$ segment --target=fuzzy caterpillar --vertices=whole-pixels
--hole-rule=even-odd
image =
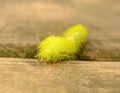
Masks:
[[[53,35],[48,37],[44,40],[38,45],[38,51],[36,57],[42,61],[49,62],[54,62],[54,63],[58,61],[76,59],[76,55],[79,50],[80,52],[80,49],[85,42],[86,42],[88,34],[87,29],[82,25],[79,24],[71,27],[63,33],[63,36],[59,37],[61,36],[55,36]]]

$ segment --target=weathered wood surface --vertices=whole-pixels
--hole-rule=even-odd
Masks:
[[[36,60],[28,59],[24,59],[0,58],[0,93],[120,93],[120,62],[104,62],[84,61],[67,61],[62,63],[50,64],[41,64]]]
[[[81,57],[82,59],[97,60],[118,60],[120,61],[120,12],[120,0],[103,0],[105,1],[99,0],[48,0],[0,0],[0,56],[15,57],[34,57],[37,43],[42,40],[46,37],[53,34],[57,35],[61,35],[63,31],[69,27],[69,26],[80,23],[85,25],[89,30],[89,40]]]

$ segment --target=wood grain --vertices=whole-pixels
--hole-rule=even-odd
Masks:
[[[105,62],[85,61],[66,61],[61,63],[51,64],[42,64],[37,61],[38,60],[28,59],[23,59],[5,58],[0,58],[0,93],[120,93],[120,62]]]

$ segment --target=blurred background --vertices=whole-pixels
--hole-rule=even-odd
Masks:
[[[88,28],[89,32],[88,42],[85,47],[81,53],[79,53],[79,58],[82,60],[105,60],[120,61],[120,0],[0,0],[0,57],[13,57],[30,58],[34,58],[35,53],[36,55],[37,44],[50,35],[60,35],[69,27],[76,24],[82,24],[86,26]]]

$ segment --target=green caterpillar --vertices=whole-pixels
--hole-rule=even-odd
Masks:
[[[53,35],[48,37],[44,40],[38,45],[38,51],[36,57],[42,61],[49,62],[54,62],[54,63],[58,61],[67,60],[71,60],[71,59],[73,60],[77,58],[76,55],[80,50],[82,46],[86,41],[87,40],[88,32],[86,28],[87,27],[85,27],[82,25],[79,24],[71,27],[63,33],[63,36],[59,37],[61,36],[55,36]]]

